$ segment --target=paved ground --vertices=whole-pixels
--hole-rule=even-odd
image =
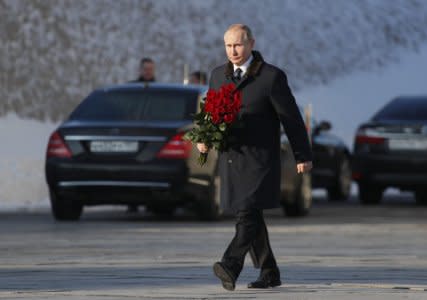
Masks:
[[[132,215],[125,213],[123,208],[101,211],[92,209],[86,212],[79,223],[56,223],[48,212],[28,213],[0,213],[0,299],[287,299],[427,299],[427,207],[417,207],[410,196],[389,196],[383,205],[375,207],[361,207],[354,198],[349,203],[331,204],[320,198],[316,199],[310,216],[302,219],[283,218],[279,210],[269,212],[267,221],[273,248],[281,268],[283,285],[278,288],[266,290],[247,290],[246,284],[256,277],[257,273],[248,260],[234,292],[224,291],[212,273],[211,266],[220,256],[234,233],[233,220],[229,219],[214,223],[196,221],[189,213],[181,212],[172,219],[159,219],[143,212]]]

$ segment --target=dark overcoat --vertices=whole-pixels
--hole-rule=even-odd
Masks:
[[[280,178],[281,174],[280,153],[280,123],[282,124],[291,146],[296,162],[312,161],[312,152],[304,122],[288,84],[286,75],[282,70],[265,62],[259,52],[252,51],[253,59],[246,73],[238,83],[233,81],[233,64],[229,62],[212,70],[209,87],[218,90],[223,84],[236,83],[238,88],[242,93],[242,108],[240,112],[243,127],[231,131],[237,142],[234,146],[219,154],[218,163],[221,186],[221,207],[226,211],[238,211],[252,208],[265,209],[278,207],[280,203]]]

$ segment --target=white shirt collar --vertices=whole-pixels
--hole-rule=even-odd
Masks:
[[[251,56],[247,59],[245,63],[240,66],[235,65],[233,64],[234,71],[236,71],[237,68],[240,68],[242,71],[241,76],[244,76],[247,71],[248,68],[253,59],[252,53]]]

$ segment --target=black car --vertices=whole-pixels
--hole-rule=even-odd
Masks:
[[[309,130],[311,139],[313,156],[313,168],[310,174],[297,174],[295,171],[296,165],[289,142],[284,132],[282,130],[282,140],[281,144],[282,152],[282,187],[283,207],[287,215],[292,216],[306,214],[311,206],[311,192],[312,188],[322,188],[327,190],[329,201],[342,201],[347,199],[349,195],[352,180],[351,161],[351,155],[349,150],[343,140],[329,132],[332,127],[331,123],[328,121],[317,122],[313,117],[311,121],[305,123],[310,124]],[[304,117],[305,115],[301,108],[301,113]]]
[[[80,217],[84,205],[111,204],[144,204],[152,212],[165,214],[172,213],[178,205],[191,200],[202,218],[213,218],[217,215],[219,197],[215,195],[216,169],[215,153],[212,153],[208,164],[201,168],[196,165],[197,150],[188,142],[181,138],[192,123],[192,115],[196,110],[200,97],[204,92],[204,88],[196,86],[168,85],[152,84],[148,86],[142,84],[130,83],[96,90],[83,100],[64,123],[52,134],[48,144],[45,169],[47,182],[49,187],[52,211],[57,220],[72,220]]]
[[[329,132],[332,127],[331,123],[327,121],[316,122],[316,120],[312,118],[312,149],[313,151],[312,188],[323,188],[327,190],[328,198],[329,201],[341,201],[345,200],[349,197],[352,180],[351,158],[351,154],[349,149],[341,138]]]
[[[427,204],[427,97],[401,97],[394,99],[377,112],[369,121],[359,126],[355,136],[353,164],[353,179],[357,181],[359,189],[359,197],[362,204],[375,204],[381,201],[383,191],[388,187],[392,187],[415,192],[416,200],[418,204]]]

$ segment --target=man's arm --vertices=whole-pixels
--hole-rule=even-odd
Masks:
[[[312,164],[312,151],[304,121],[303,120],[293,95],[288,85],[287,78],[283,71],[279,71],[275,77],[272,85],[271,94],[271,101],[278,115],[287,136],[290,142],[297,165],[297,171],[298,173],[311,170]]]

